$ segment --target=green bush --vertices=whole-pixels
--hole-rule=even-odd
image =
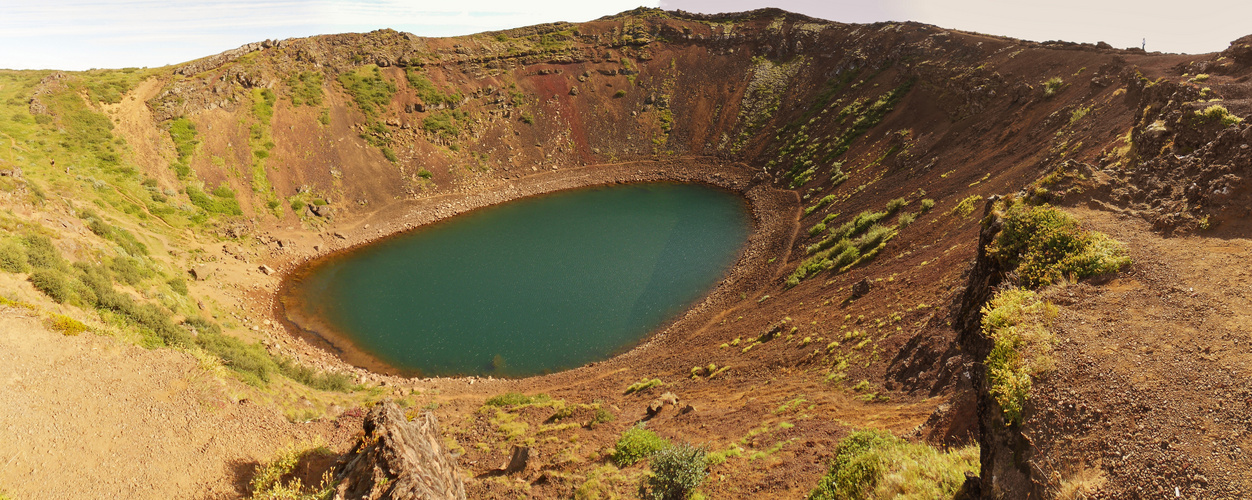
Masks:
[[[44,235],[35,234],[31,234],[23,237],[23,242],[26,248],[26,253],[27,261],[31,267],[38,269],[61,269],[66,266],[66,262],[62,257],[59,250],[54,246],[50,238]]]
[[[125,229],[108,224],[93,211],[88,210],[79,215],[86,220],[89,228],[92,232],[101,237],[117,243],[128,254],[136,256],[149,254],[146,246],[142,243],[131,233]]]
[[[1063,81],[1060,77],[1052,77],[1043,83],[1044,91],[1044,96],[1049,98],[1055,96],[1065,85]]]
[[[611,459],[619,467],[626,467],[634,464],[669,446],[669,442],[657,435],[640,424],[628,429],[622,434],[617,442]]]
[[[627,95],[627,92],[624,90],[620,90],[616,91],[613,97],[616,98],[621,98]]]
[[[923,199],[920,203],[920,213],[924,214],[929,212],[933,208],[935,204],[935,200],[931,199]]]
[[[172,291],[181,295],[187,296],[189,292],[186,282],[182,277],[178,277],[168,279],[166,282]]]
[[[1224,106],[1215,104],[1201,110],[1195,111],[1195,121],[1201,124],[1217,122],[1224,126],[1229,126],[1241,123],[1243,119],[1231,113]]]
[[[629,394],[642,391],[654,387],[662,386],[666,385],[661,380],[656,378],[650,379],[645,378],[631,385],[625,390],[625,394]]]
[[[111,260],[109,268],[113,272],[115,277],[125,284],[133,286],[155,275],[153,271],[143,264],[140,260],[129,257],[116,257]]]
[[[56,269],[44,268],[38,268],[31,273],[28,279],[35,288],[51,298],[58,303],[64,303],[69,301],[75,296],[70,285],[70,282],[62,271]]]
[[[928,445],[910,443],[883,431],[867,430],[854,432],[839,442],[829,470],[807,497],[811,500],[885,499],[905,498],[930,499],[952,498],[965,482],[965,472],[979,472],[979,448],[975,446],[942,452]]]
[[[654,454],[648,462],[653,474],[645,480],[640,489],[640,496],[645,499],[662,500],[687,500],[708,475],[708,461],[706,450],[692,446],[686,443],[682,443],[665,448]]]
[[[897,198],[889,201],[885,208],[888,215],[895,213],[908,204],[907,200],[903,198]]]
[[[805,208],[804,213],[805,216],[809,215],[814,212],[823,208],[831,203],[837,199],[835,195],[831,194],[824,197],[820,199],[817,203],[812,206]]]
[[[293,444],[282,449],[273,460],[257,466],[250,485],[253,500],[325,500],[333,497],[335,493],[335,485],[329,473],[323,475],[318,485],[305,485],[299,477],[294,477],[298,465],[308,457],[314,455],[326,457],[333,455],[332,451],[324,446],[316,446],[303,450]]]
[[[0,270],[12,273],[20,273],[27,272],[30,268],[27,259],[26,250],[20,245],[14,241],[8,240],[0,244]]]
[[[977,206],[976,204],[983,199],[983,196],[974,194],[963,199],[948,213],[959,218],[967,218],[976,210]]]
[[[993,348],[986,361],[991,395],[1001,407],[1006,424],[1021,423],[1034,378],[1051,370],[1054,364],[1050,355],[1054,337],[1048,328],[1056,313],[1056,308],[1041,300],[1033,291],[1013,288],[1001,291],[983,308],[982,332],[993,341]]]
[[[1007,268],[1015,270],[1023,285],[1031,288],[1056,283],[1063,278],[1079,279],[1096,275],[1114,272],[1131,263],[1124,245],[1099,232],[1086,231],[1072,216],[1048,206],[1032,206],[1025,203],[1014,203],[1010,201],[1011,205],[1004,214],[1002,229],[988,249],[988,254]]]
[[[239,374],[242,380],[251,385],[258,387],[264,387],[270,380],[272,373],[278,370],[278,366],[260,344],[248,344],[238,338],[218,333],[202,333],[196,337],[196,343],[206,351],[216,356],[222,360],[223,365]]]

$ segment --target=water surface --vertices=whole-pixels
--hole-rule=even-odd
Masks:
[[[401,372],[431,376],[472,374],[519,377],[562,370],[601,360],[635,346],[644,336],[692,305],[727,273],[750,231],[750,222],[744,201],[735,194],[702,185],[662,183],[589,188],[524,199],[475,211],[318,263],[293,279],[283,300],[292,319],[313,318],[356,347]]]

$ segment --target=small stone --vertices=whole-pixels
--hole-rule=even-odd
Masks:
[[[261,265],[257,268],[261,273],[267,275],[271,275],[275,272],[273,269],[266,265]]]

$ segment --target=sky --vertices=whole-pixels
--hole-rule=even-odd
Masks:
[[[582,22],[641,6],[709,13],[775,7],[840,22],[917,21],[949,28],[1042,41],[1059,39],[1082,42],[1106,41],[1116,47],[1146,46],[1149,51],[1203,53],[1224,50],[1233,39],[1252,33],[1252,0],[1199,0],[1184,2],[1153,0],[719,0],[546,0],[541,2],[512,0],[157,0],[0,0],[0,68],[81,70],[92,68],[153,67],[188,61],[261,40],[390,28],[426,36],[451,36],[558,21]]]

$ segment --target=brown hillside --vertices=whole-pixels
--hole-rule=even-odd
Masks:
[[[347,394],[316,390],[276,374],[267,384],[246,385],[226,363],[195,344],[147,353],[131,345],[179,345],[118,312],[40,293],[31,284],[32,269],[0,274],[8,327],[0,341],[11,367],[0,402],[0,428],[20,438],[0,440],[0,489],[16,498],[103,496],[246,496],[251,468],[289,444],[321,435],[335,453],[346,453],[365,406],[386,398],[435,413],[463,472],[469,497],[610,498],[634,496],[647,465],[619,468],[607,459],[622,432],[648,417],[649,405],[669,391],[680,401],[648,419],[647,429],[725,455],[699,489],[706,498],[794,498],[807,496],[824,474],[840,440],[858,429],[879,429],[944,450],[980,444],[982,472],[966,486],[989,498],[1240,498],[1252,493],[1252,402],[1245,258],[1252,134],[1252,36],[1215,55],[1171,55],[1061,42],[1037,43],[910,23],[840,24],[773,10],[714,16],[642,9],[585,23],[545,25],[435,40],[389,30],[258,43],[179,66],[143,71],[0,74],[2,121],[0,244],[18,245],[28,233],[46,234],[64,257],[85,267],[126,257],[122,238],[92,228],[86,208],[145,243],[153,275],[117,289],[164,312],[187,335],[205,336],[199,316],[238,338],[317,370],[349,374],[365,387]],[[734,270],[704,300],[630,352],[573,370],[532,378],[404,378],[283,307],[282,280],[319,258],[483,206],[563,189],[642,180],[700,181],[741,192],[752,204],[754,231]],[[1118,274],[1061,283],[1039,293],[1057,308],[1055,370],[1036,378],[1021,424],[1006,424],[987,388],[988,339],[979,330],[985,301],[1019,277],[993,264],[984,250],[1000,224],[988,201],[1004,195],[1050,203],[1127,245],[1133,264]],[[880,219],[891,233],[850,266],[800,273],[829,231],[868,211],[883,211],[897,198],[907,203]],[[131,413],[91,380],[104,373],[133,369],[154,372],[115,397],[152,404],[154,435],[120,434],[118,446],[98,443]],[[135,479],[113,483],[115,453],[150,441],[154,451],[134,459]],[[497,408],[483,402],[504,393],[549,394],[554,402]],[[97,438],[68,451],[54,438],[70,431],[31,416],[54,418]],[[60,314],[78,319],[97,334],[62,338],[49,333]],[[520,472],[497,474],[517,445],[529,446],[531,463]],[[616,417],[598,425],[569,425],[554,414],[588,424],[599,409]],[[63,373],[65,355],[89,359],[79,374]],[[666,386],[625,394],[628,385],[654,377]],[[116,100],[93,84],[123,80]],[[58,405],[90,409],[91,415],[62,415]],[[314,483],[330,461],[302,472]],[[186,279],[185,295],[166,280]],[[95,360],[88,347],[115,353]]]

